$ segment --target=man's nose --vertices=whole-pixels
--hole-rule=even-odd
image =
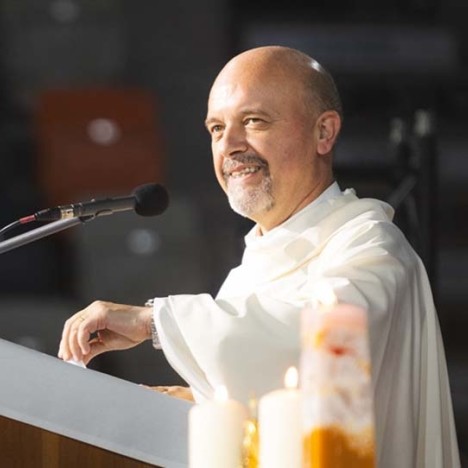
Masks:
[[[229,157],[234,155],[240,153],[247,151],[248,145],[246,137],[245,130],[236,126],[229,126],[224,129],[222,137],[219,143],[220,144],[219,151],[223,157]]]

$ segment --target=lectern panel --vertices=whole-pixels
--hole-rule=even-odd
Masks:
[[[0,466],[12,468],[60,468],[64,467],[74,468],[163,468],[136,460],[69,438],[17,421],[0,416]]]
[[[2,380],[0,387],[0,416],[25,424],[129,458],[150,464],[167,468],[187,468],[187,416],[192,404],[98,372],[71,365],[49,356],[0,339],[0,373]],[[54,460],[62,454],[61,441],[51,453]],[[52,448],[57,445],[57,439],[44,437]],[[47,468],[71,466],[65,463],[58,464],[48,463]],[[30,447],[25,443],[21,452],[26,452]],[[9,432],[1,428],[2,437]],[[82,461],[81,466],[93,466]],[[38,466],[23,464],[28,468]],[[42,434],[41,441],[36,443],[43,444]]]

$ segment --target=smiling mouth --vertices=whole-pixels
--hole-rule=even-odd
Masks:
[[[248,167],[245,167],[233,170],[226,173],[227,176],[234,178],[240,178],[257,172],[261,170],[261,166],[252,166]]]
[[[239,179],[246,178],[262,170],[266,171],[266,175],[268,175],[268,163],[255,155],[239,155],[234,158],[226,159],[223,164],[223,175],[225,180],[232,179]]]

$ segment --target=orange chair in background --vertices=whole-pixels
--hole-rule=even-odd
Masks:
[[[87,88],[83,89],[57,89],[45,91],[39,96],[36,117],[38,182],[47,203],[51,206],[76,202],[98,196],[126,195],[139,185],[151,182],[163,183],[165,178],[165,153],[155,107],[154,96],[149,92],[138,89]]]

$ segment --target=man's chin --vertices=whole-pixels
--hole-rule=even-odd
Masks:
[[[268,196],[261,197],[264,199],[258,199],[254,200],[250,199],[238,199],[228,194],[228,199],[232,210],[238,214],[244,217],[254,220],[263,214],[269,211],[273,208],[274,204],[272,199]]]

